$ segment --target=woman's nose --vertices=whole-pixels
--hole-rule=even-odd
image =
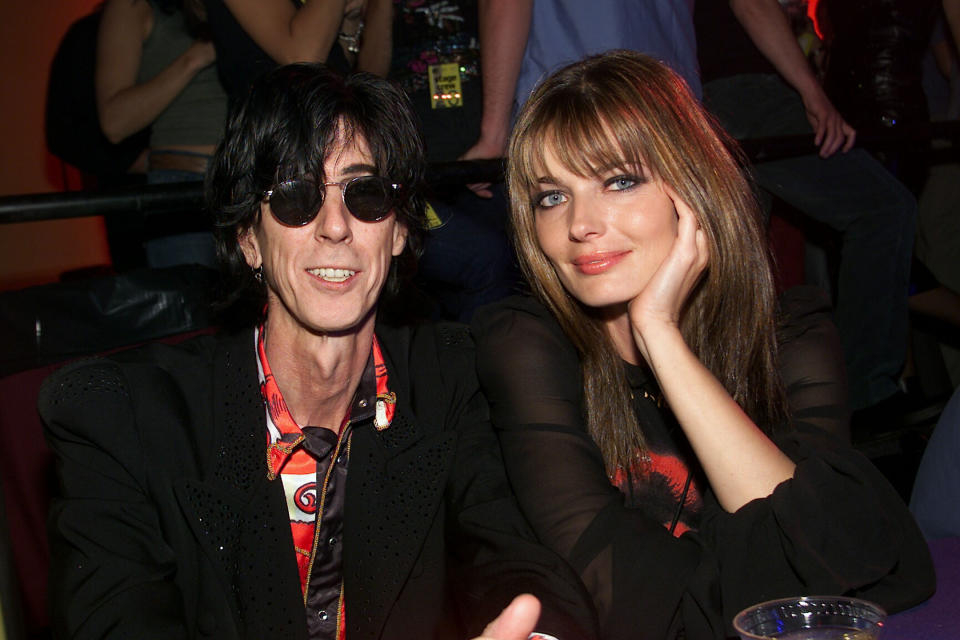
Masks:
[[[569,236],[571,240],[582,242],[597,236],[602,235],[605,225],[602,212],[599,208],[583,198],[573,198],[568,208],[569,224]]]

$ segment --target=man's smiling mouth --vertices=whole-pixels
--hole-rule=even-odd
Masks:
[[[356,272],[348,269],[334,268],[317,268],[313,269],[309,269],[308,272],[315,276],[319,277],[320,279],[331,282],[343,282],[353,276]]]

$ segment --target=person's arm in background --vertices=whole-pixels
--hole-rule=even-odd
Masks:
[[[848,151],[855,142],[856,132],[843,118],[831,102],[813,73],[801,49],[777,0],[729,0],[733,12],[756,46],[777,70],[787,83],[800,94],[809,120],[815,132],[815,144],[820,147],[820,155],[827,158],[838,150]]]
[[[146,0],[107,0],[101,20],[98,38],[95,77],[95,87],[99,120],[104,134],[110,141],[116,143],[150,125],[187,85],[199,71],[215,61],[214,46],[208,41],[197,40],[156,76],[141,84],[136,83],[141,60],[143,44],[153,27],[153,10]]]
[[[366,12],[364,17],[365,25],[361,40],[360,50],[357,56],[356,67],[357,71],[366,71],[385,78],[389,71],[392,52],[392,38],[393,4],[392,0],[367,0]]]
[[[287,0],[223,0],[236,20],[254,42],[279,64],[298,62],[324,62],[337,39],[346,15],[358,22],[363,10],[363,0],[308,0],[298,8]]]
[[[947,25],[954,42],[960,44],[960,0],[943,0],[942,3]]]
[[[483,96],[480,136],[476,143],[460,157],[464,160],[498,158],[503,157],[509,136],[514,96],[532,19],[533,0],[479,0],[478,15]],[[480,196],[491,197],[488,185],[471,185]]]

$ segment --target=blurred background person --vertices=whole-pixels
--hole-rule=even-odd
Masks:
[[[342,72],[354,69],[386,76],[390,62],[392,15],[392,0],[204,0],[214,43],[217,49],[219,74],[231,100],[242,100],[255,77],[278,65],[296,62],[323,62]]]
[[[118,142],[149,126],[151,132],[146,166],[147,180],[151,184],[202,180],[209,160],[222,132],[227,110],[226,95],[217,78],[214,47],[206,33],[203,7],[195,0],[107,0],[98,33],[95,83],[98,113],[102,130],[110,141]],[[214,243],[206,218],[198,210],[176,215],[153,216],[144,222],[146,261],[149,266],[160,267],[191,263],[215,266]]]
[[[482,113],[483,81],[480,66],[481,53],[478,35],[478,8],[476,0],[396,0],[390,78],[409,95],[423,133],[428,160],[438,163],[456,161],[478,138]],[[429,194],[428,219],[430,227],[425,239],[425,250],[419,265],[420,278],[436,302],[435,315],[467,322],[476,308],[516,292],[520,285],[520,275],[506,231],[508,208],[504,189],[501,183],[492,187],[480,197],[462,184],[436,185]]]
[[[841,257],[835,297],[835,316],[843,345],[852,411],[876,408],[861,421],[869,431],[870,422],[901,395],[899,381],[907,353],[907,294],[916,216],[916,201],[910,191],[864,149],[854,149],[856,132],[830,100],[810,66],[779,3],[775,0],[699,0],[695,6],[698,52],[704,87],[704,104],[737,140],[813,133],[815,142],[810,154],[754,164],[751,170],[758,185],[810,218],[823,223],[841,234]]]
[[[479,24],[484,88],[483,113],[478,139],[464,155],[465,159],[502,157],[505,152],[515,112],[524,103],[538,81],[561,66],[586,56],[613,49],[630,49],[650,55],[666,63],[683,77],[697,97],[702,95],[697,65],[695,35],[691,16],[692,0],[621,2],[617,0],[479,0]]]

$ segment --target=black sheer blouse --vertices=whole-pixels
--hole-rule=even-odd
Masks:
[[[649,461],[639,459],[635,469],[620,471],[610,482],[599,450],[586,431],[581,405],[582,387],[577,353],[547,310],[531,298],[514,297],[477,312],[474,323],[481,383],[488,398],[512,483],[522,507],[542,541],[566,558],[580,575],[595,600],[604,638],[719,638],[732,633],[731,620],[738,610],[760,601],[792,595],[846,593],[876,601],[893,611],[928,598],[933,590],[933,573],[926,545],[898,495],[867,460],[825,431],[845,424],[845,408],[828,402],[842,396],[842,386],[815,377],[831,368],[800,358],[785,376],[792,400],[807,402],[807,406],[793,406],[795,423],[776,444],[798,464],[793,478],[780,484],[769,498],[752,501],[734,513],[725,513],[715,498],[669,409],[656,405],[657,388],[639,367],[625,367],[639,420],[654,456],[669,458],[661,469],[674,465],[674,471],[651,475]],[[822,334],[815,329],[823,310],[798,306],[788,324],[794,353],[804,357],[823,347]],[[799,347],[805,336],[811,339],[812,352]],[[673,535],[668,531],[678,511],[680,516]],[[686,473],[693,477],[685,495]]]

